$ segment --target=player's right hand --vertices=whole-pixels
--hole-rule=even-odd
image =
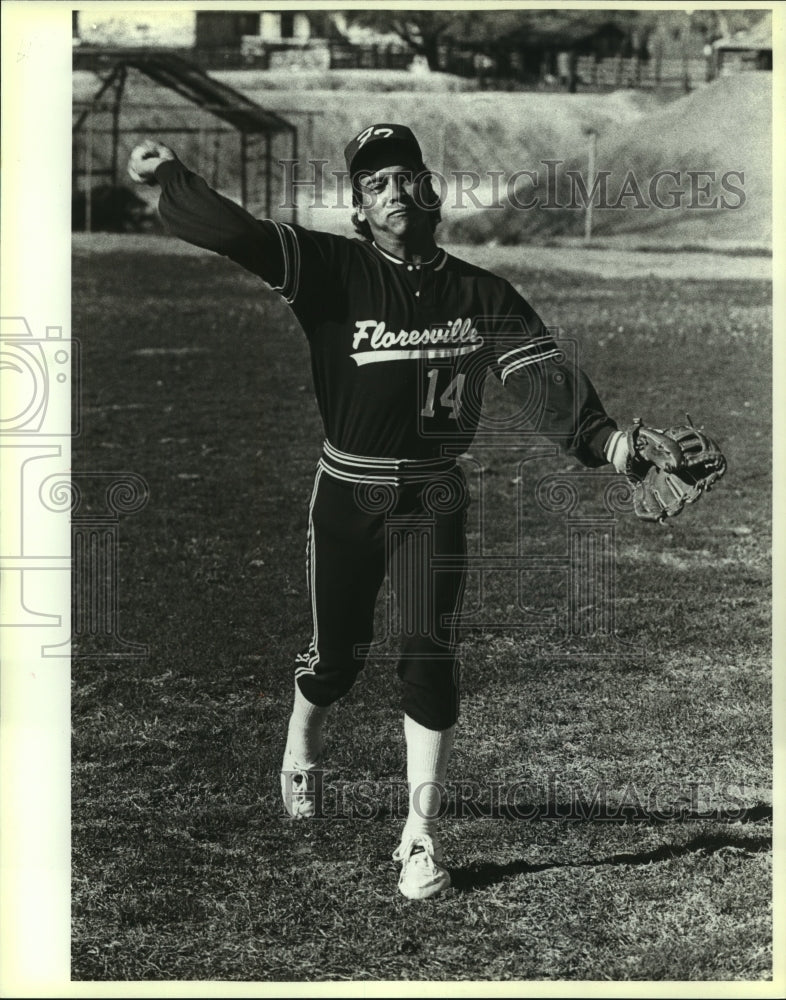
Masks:
[[[128,166],[128,173],[132,180],[137,183],[156,184],[155,171],[163,162],[176,159],[174,152],[168,147],[152,140],[145,140],[135,147],[130,156]]]

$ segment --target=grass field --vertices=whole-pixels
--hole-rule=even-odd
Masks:
[[[308,496],[321,441],[304,339],[283,304],[256,279],[211,256],[94,252],[83,243],[73,265],[73,329],[83,353],[83,434],[74,442],[74,470],[133,470],[150,486],[148,507],[121,522],[120,600],[122,635],[150,647],[148,659],[76,659],[73,666],[73,979],[80,980],[316,981],[321,980],[762,980],[771,977],[770,429],[770,282],[640,278],[603,280],[527,269],[488,252],[487,263],[516,282],[548,322],[581,341],[582,358],[610,411],[624,421],[639,413],[654,423],[680,420],[686,408],[720,437],[729,458],[729,474],[711,497],[664,528],[619,517],[616,554],[618,642],[605,658],[560,644],[551,625],[521,631],[469,628],[463,644],[463,712],[450,773],[452,817],[442,824],[454,888],[430,904],[409,903],[395,892],[397,868],[390,859],[403,820],[404,744],[394,669],[388,661],[372,661],[328,728],[330,788],[352,806],[362,789],[372,818],[336,815],[304,825],[287,821],[279,798],[278,772],[291,696],[293,657],[311,634],[303,562]],[[488,445],[472,451],[487,472],[487,518],[495,543],[504,549],[519,527],[534,549],[557,550],[565,533],[562,518],[527,503],[516,526],[516,491],[534,489],[536,476],[569,468],[562,458],[538,459],[522,487],[498,451]],[[525,583],[527,603],[537,621],[565,603],[565,579],[554,571]],[[490,804],[490,781],[506,788],[522,781],[521,815],[469,816]],[[603,787],[609,815],[573,807]],[[511,596],[499,581],[490,596],[500,615]],[[590,511],[607,479],[589,473]]]

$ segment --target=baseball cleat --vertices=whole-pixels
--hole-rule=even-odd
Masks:
[[[285,753],[280,775],[282,798],[288,814],[292,819],[304,819],[313,818],[317,811],[317,796],[321,795],[322,777],[323,773],[318,764],[306,766],[296,763],[288,749]]]
[[[420,834],[405,837],[393,855],[393,860],[403,863],[399,881],[399,890],[408,899],[424,899],[429,898],[447,889],[451,883],[449,872],[440,864],[442,857],[442,847],[426,834]]]

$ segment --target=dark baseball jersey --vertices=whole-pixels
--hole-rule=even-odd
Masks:
[[[539,398],[532,416],[538,430],[589,467],[606,463],[603,446],[616,425],[607,415],[588,377],[569,361],[531,306],[502,278],[438,249],[430,260],[402,260],[363,238],[349,238],[255,218],[211,189],[177,160],[159,166],[155,176],[162,188],[159,210],[169,229],[182,239],[225,255],[262,278],[287,301],[305,333],[310,347],[315,393],[326,435],[326,458],[335,474],[351,478],[358,470],[357,457],[379,458],[368,469],[398,471],[409,462],[421,468],[467,449],[480,419],[483,383],[490,372],[527,402]]]

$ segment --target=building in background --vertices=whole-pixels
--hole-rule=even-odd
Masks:
[[[267,11],[257,12],[211,11],[196,11],[195,16],[195,46],[200,49],[231,48],[241,49],[246,39],[264,44],[305,45],[311,40],[314,34],[308,14],[300,11]]]
[[[341,15],[328,11],[215,11],[185,10],[165,11],[141,9],[133,12],[121,11],[113,15],[109,6],[100,10],[74,11],[72,23],[73,45],[85,47],[101,46],[178,49],[207,68],[250,67],[264,69],[280,67],[303,68],[330,68],[329,44],[333,41],[347,42],[340,25]]]
[[[73,11],[72,34],[75,44],[91,46],[100,45],[183,48],[200,50],[233,49],[239,52],[246,40],[262,44],[302,46],[332,35],[344,38],[343,33],[333,24],[336,20],[332,12],[274,11],[244,11],[144,10],[111,14],[111,4],[101,10]]]
[[[205,70],[282,69],[294,72],[347,69],[412,70],[417,59],[419,68],[474,79],[478,88],[511,89],[607,90],[628,87],[693,89],[721,75],[746,69],[772,69],[772,12],[703,9],[628,10],[470,11],[410,10],[403,17],[391,10],[216,10],[160,9],[149,3],[136,11],[114,10],[114,5],[73,13],[73,45],[83,48],[120,47],[175,50]]]
[[[102,8],[93,10],[77,11],[72,12],[72,40],[75,46],[107,46],[192,48],[196,41],[196,17],[194,11],[184,10],[149,11],[142,8],[134,12],[122,11],[115,14],[111,13],[113,5],[109,4]]]
[[[713,44],[714,75],[729,75],[734,73],[755,70],[771,71],[773,67],[772,58],[772,13],[767,11],[760,21],[749,30],[738,32],[731,36],[717,39]]]

